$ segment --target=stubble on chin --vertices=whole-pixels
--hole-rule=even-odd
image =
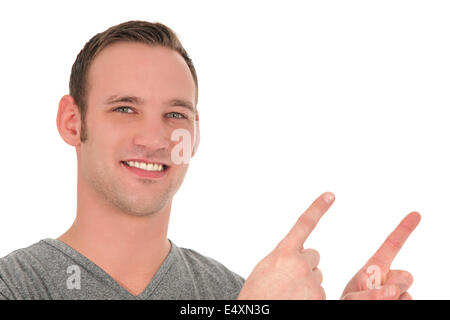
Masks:
[[[92,187],[100,196],[104,200],[110,205],[119,211],[125,214],[135,216],[148,216],[156,214],[166,207],[180,187],[185,176],[178,177],[173,181],[164,190],[159,190],[148,197],[143,196],[141,191],[140,195],[134,194],[133,195],[132,190],[125,190],[122,182],[117,179],[104,179],[109,176],[107,173],[100,170],[96,170],[96,174],[90,175],[89,179],[89,183]],[[142,179],[138,182],[142,183],[142,188],[147,188],[151,189],[152,185],[158,184],[158,181]]]

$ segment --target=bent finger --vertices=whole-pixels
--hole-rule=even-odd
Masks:
[[[320,269],[316,268],[312,270],[312,275],[316,282],[320,284],[323,282],[323,275]]]
[[[407,292],[404,292],[406,293],[401,294],[398,300],[412,300],[412,299],[411,295]]]
[[[399,286],[401,294],[405,293],[411,286],[412,285],[414,280],[412,275],[408,271],[400,270],[390,270],[387,275],[386,278],[386,282],[385,280],[384,285],[395,284]]]
[[[301,251],[302,256],[307,260],[310,265],[311,269],[313,269],[317,267],[319,263],[320,259],[320,255],[318,251],[313,249],[306,249]]]

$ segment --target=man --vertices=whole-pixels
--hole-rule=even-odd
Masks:
[[[172,201],[184,178],[188,167],[188,161],[179,161],[180,155],[185,160],[194,155],[199,143],[198,86],[196,72],[191,60],[172,30],[161,24],[138,21],[129,21],[110,28],[89,40],[76,58],[70,78],[70,95],[63,96],[60,102],[57,117],[58,131],[65,142],[76,148],[78,176],[76,218],[70,229],[56,239],[44,239],[26,248],[16,250],[0,260],[0,298],[7,299],[297,299],[325,299],[317,251],[303,248],[303,242],[333,201],[333,194],[325,193],[316,200],[277,247],[257,265],[247,281],[218,262],[195,251],[179,247],[166,237]],[[369,262],[348,285],[342,297],[348,299],[409,299],[408,289],[413,278],[405,271],[390,271],[388,265],[419,220],[419,214],[411,213]],[[371,288],[366,267],[379,265],[379,287]],[[179,150],[179,142],[176,138],[181,133],[184,147]]]

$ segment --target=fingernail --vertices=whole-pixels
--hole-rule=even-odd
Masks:
[[[325,194],[324,199],[327,204],[331,204],[334,201],[335,197],[333,193],[328,192],[328,193]]]
[[[390,286],[386,286],[384,289],[385,296],[390,297],[392,297],[396,295],[396,290],[397,290],[395,285],[388,285]]]

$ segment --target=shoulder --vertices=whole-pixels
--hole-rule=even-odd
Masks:
[[[189,276],[196,284],[199,290],[211,295],[210,299],[235,299],[239,293],[245,281],[245,279],[236,273],[232,271],[216,260],[206,255],[204,255],[192,249],[174,246],[175,248],[175,253],[182,262],[177,264],[185,268],[185,274]]]
[[[38,258],[43,251],[44,247],[41,241],[40,241],[27,247],[18,249],[13,251],[4,257],[0,258],[0,274],[4,275],[7,274],[23,271],[27,269],[32,268],[39,263]]]
[[[50,275],[46,271],[45,265],[50,256],[54,254],[46,243],[42,240],[27,247],[15,250],[0,259],[0,298],[7,299],[23,299],[32,298],[35,293],[31,288],[39,287],[50,279]]]
[[[8,272],[6,273],[25,271],[31,269],[35,269],[41,267],[43,262],[47,262],[49,258],[51,258],[58,253],[50,247],[43,239],[27,247],[18,249],[13,251],[4,257],[0,258],[0,272]]]

